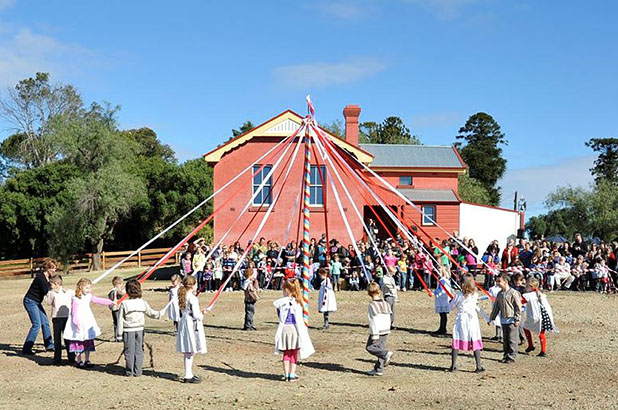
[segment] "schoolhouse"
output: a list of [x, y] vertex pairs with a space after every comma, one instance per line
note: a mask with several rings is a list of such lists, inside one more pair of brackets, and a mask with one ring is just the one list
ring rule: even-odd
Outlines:
[[[416, 205], [416, 209], [388, 190], [371, 185], [393, 211], [398, 213], [423, 239], [446, 238], [447, 232], [476, 238], [479, 249], [494, 238], [504, 244], [507, 237], [514, 236], [521, 222], [517, 212], [504, 209], [463, 203], [458, 192], [458, 177], [466, 172], [466, 165], [454, 146], [359, 144], [359, 117], [362, 109], [356, 105], [347, 105], [343, 111], [345, 122], [345, 139], [324, 130], [332, 142], [369, 167]], [[263, 237], [283, 244], [299, 240], [299, 214], [302, 203], [303, 151], [292, 161], [294, 143], [286, 150], [275, 149], [278, 154], [253, 165], [253, 172], [247, 172], [214, 198], [214, 210], [220, 209], [214, 219], [214, 235], [216, 240], [227, 234], [224, 243], [240, 242], [243, 247], [251, 239], [270, 204], [279, 196], [258, 238]], [[385, 212], [362, 186], [339, 167], [337, 175], [314, 148], [311, 154], [310, 209], [311, 236], [317, 238], [328, 229], [329, 237], [338, 239], [343, 245], [351, 242], [344, 219], [348, 222], [355, 240], [362, 239], [364, 232], [361, 219], [367, 223], [373, 218], [382, 238], [388, 237], [386, 230], [397, 231]], [[213, 168], [213, 186], [215, 191], [223, 186], [281, 141], [301, 127], [303, 117], [288, 109], [248, 131], [226, 142], [203, 156]], [[280, 159], [280, 165], [257, 194], [245, 212], [241, 213], [274, 165]], [[344, 213], [342, 217], [332, 186], [334, 182]], [[381, 185], [375, 178], [365, 171], [365, 176], [377, 185]], [[283, 176], [291, 166], [287, 183], [283, 184]], [[462, 218], [467, 219], [466, 214], [475, 219], [462, 224]], [[476, 222], [485, 228], [480, 230]], [[261, 171], [254, 175], [263, 164]]]

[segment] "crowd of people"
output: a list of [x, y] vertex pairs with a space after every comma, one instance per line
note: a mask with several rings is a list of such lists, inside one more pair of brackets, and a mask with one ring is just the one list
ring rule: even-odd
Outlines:
[[[327, 240], [325, 233], [318, 239], [312, 238], [309, 248], [309, 274], [312, 288], [317, 288], [320, 282], [317, 273], [319, 268], [328, 268], [335, 292], [344, 289], [354, 291], [364, 290], [372, 280], [381, 285], [386, 271], [395, 267], [393, 277], [400, 291], [435, 289], [440, 278], [439, 271], [443, 266], [456, 278], [469, 273], [482, 279], [483, 288], [488, 289], [494, 285], [495, 279], [502, 271], [510, 275], [521, 273], [525, 278], [534, 277], [539, 280], [542, 288], [550, 291], [565, 289], [584, 291], [591, 290], [606, 293], [615, 290], [617, 261], [615, 254], [618, 244], [593, 243], [585, 244], [578, 233], [573, 243], [551, 243], [543, 240], [531, 241], [510, 239], [505, 249], [500, 249], [497, 239], [493, 241], [480, 253], [473, 238], [458, 238], [456, 231], [451, 238], [440, 241], [436, 238], [426, 245], [405, 240], [398, 234], [392, 239], [366, 238], [353, 245], [343, 245], [335, 238]], [[294, 277], [301, 278], [303, 265], [301, 244], [293, 241], [283, 245], [262, 237], [255, 243], [247, 243], [248, 250], [238, 242], [230, 246], [223, 245], [214, 249], [201, 238], [182, 249], [180, 272], [181, 276], [191, 275], [197, 278], [199, 291], [211, 292], [218, 289], [222, 283], [226, 283], [225, 291], [241, 290], [242, 281], [247, 270], [254, 272], [260, 289], [281, 289], [284, 280]]]

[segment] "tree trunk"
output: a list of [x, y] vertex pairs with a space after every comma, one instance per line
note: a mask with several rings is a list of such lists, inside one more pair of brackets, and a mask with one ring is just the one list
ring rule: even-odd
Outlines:
[[104, 240], [100, 237], [99, 241], [93, 250], [92, 261], [92, 270], [96, 271], [102, 269], [102, 255], [104, 243]]

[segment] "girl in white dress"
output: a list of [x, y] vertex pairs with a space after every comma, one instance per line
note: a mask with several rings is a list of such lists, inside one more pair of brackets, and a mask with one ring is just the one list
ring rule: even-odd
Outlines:
[[322, 328], [325, 330], [329, 328], [329, 313], [337, 311], [337, 304], [332, 283], [329, 277], [329, 271], [325, 268], [320, 268], [318, 272], [321, 282], [318, 300], [318, 311], [324, 315], [324, 324]]
[[[72, 299], [70, 319], [68, 320], [64, 330], [64, 337], [69, 343], [69, 351], [76, 354], [76, 363], [79, 368], [89, 368], [93, 366], [90, 360], [90, 353], [95, 350], [94, 339], [102, 333], [97, 324], [90, 306], [91, 302], [97, 304], [109, 306], [115, 303], [107, 298], [100, 298], [92, 295], [92, 282], [86, 278], [82, 278], [77, 282], [75, 294]], [[85, 361], [82, 360], [82, 353], [85, 357]]]
[[446, 335], [446, 329], [449, 310], [449, 303], [451, 296], [453, 293], [450, 283], [450, 272], [445, 266], [441, 266], [440, 271], [440, 279], [434, 292], [435, 299], [435, 313], [440, 314], [440, 328], [435, 332], [433, 332], [434, 335], [441, 336]]
[[457, 370], [456, 362], [459, 350], [469, 351], [473, 351], [476, 363], [476, 368], [475, 372], [479, 373], [485, 371], [481, 364], [481, 351], [483, 347], [481, 334], [477, 312], [481, 312], [478, 306], [478, 296], [476, 283], [472, 275], [466, 273], [462, 287], [462, 292], [458, 292], [456, 296], [452, 299], [449, 305], [449, 311], [456, 307], [458, 311], [453, 329], [452, 352], [452, 364], [450, 370], [452, 372]]
[[203, 321], [204, 316], [206, 309], [200, 309], [198, 299], [195, 294], [197, 290], [197, 282], [194, 276], [187, 276], [182, 280], [182, 285], [178, 291], [178, 303], [181, 315], [178, 327], [176, 346], [177, 352], [184, 353], [184, 375], [183, 382], [188, 383], [201, 383], [201, 378], [193, 374], [192, 367], [195, 354], [199, 353], [204, 354], [207, 352]]
[[554, 322], [553, 313], [552, 309], [547, 300], [546, 296], [539, 289], [539, 283], [538, 279], [532, 277], [527, 280], [526, 292], [522, 296], [526, 303], [525, 314], [525, 318], [522, 325], [528, 344], [526, 351], [528, 354], [535, 349], [532, 337], [531, 332], [538, 334], [541, 344], [541, 352], [537, 355], [541, 357], [546, 356], [546, 332], [557, 332]]
[[300, 353], [300, 359], [305, 359], [315, 352], [306, 326], [303, 319], [302, 298], [299, 281], [295, 278], [291, 278], [283, 283], [283, 291], [284, 297], [275, 301], [273, 305], [277, 308], [278, 320], [278, 326], [275, 337], [275, 354], [283, 353], [283, 359], [284, 381], [294, 382], [299, 380], [296, 370], [299, 353]]
[[176, 335], [178, 328], [178, 322], [180, 319], [180, 310], [178, 300], [178, 291], [181, 285], [181, 277], [177, 274], [173, 274], [170, 280], [171, 284], [169, 291], [169, 302], [170, 306], [167, 310], [167, 318], [174, 322], [174, 331]]

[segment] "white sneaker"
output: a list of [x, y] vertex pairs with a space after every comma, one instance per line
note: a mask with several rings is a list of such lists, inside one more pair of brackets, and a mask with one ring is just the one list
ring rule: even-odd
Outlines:
[[367, 375], [372, 376], [383, 376], [383, 372], [380, 372], [374, 369], [367, 372], [366, 373]]
[[391, 361], [392, 357], [394, 353], [395, 352], [389, 351], [386, 356], [384, 365], [385, 367], [389, 365]]

